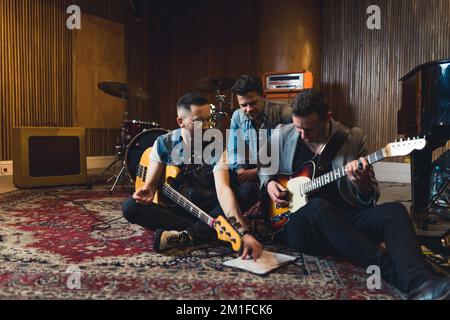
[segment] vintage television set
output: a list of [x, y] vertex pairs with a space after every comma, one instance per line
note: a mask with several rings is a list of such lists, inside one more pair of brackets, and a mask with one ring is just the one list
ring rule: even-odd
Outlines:
[[18, 127], [13, 129], [13, 183], [18, 187], [24, 188], [50, 186], [74, 185], [87, 183], [87, 170], [85, 140], [85, 128], [65, 127]]

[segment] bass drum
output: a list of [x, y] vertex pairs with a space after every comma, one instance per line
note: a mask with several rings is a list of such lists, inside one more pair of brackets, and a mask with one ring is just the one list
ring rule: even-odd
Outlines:
[[137, 166], [139, 165], [141, 157], [144, 152], [147, 148], [152, 147], [157, 138], [158, 137], [169, 132], [167, 130], [159, 128], [155, 128], [147, 130], [140, 133], [133, 138], [127, 148], [125, 155], [125, 167], [130, 178], [132, 179], [133, 183], [135, 182]]

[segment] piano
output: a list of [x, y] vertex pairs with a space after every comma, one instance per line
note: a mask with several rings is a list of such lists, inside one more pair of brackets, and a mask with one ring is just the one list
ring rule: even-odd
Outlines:
[[411, 156], [411, 194], [412, 198], [411, 213], [414, 220], [418, 223], [423, 223], [422, 228], [427, 229], [428, 210], [427, 210], [429, 190], [429, 184], [432, 167], [432, 152], [437, 148], [444, 146], [450, 138], [450, 59], [446, 59], [427, 63], [417, 66], [400, 79], [402, 83], [402, 97], [401, 108], [398, 113], [398, 133], [403, 134], [407, 137], [414, 136], [426, 136], [427, 146], [422, 150], [413, 152]]

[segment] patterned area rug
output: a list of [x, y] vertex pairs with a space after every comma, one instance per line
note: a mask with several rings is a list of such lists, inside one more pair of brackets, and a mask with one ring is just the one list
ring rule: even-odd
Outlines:
[[[106, 188], [96, 187], [90, 190], [69, 188], [22, 190], [0, 195], [0, 299], [246, 299], [404, 299], [403, 295], [383, 281], [381, 290], [369, 290], [366, 286], [367, 275], [363, 270], [344, 261], [333, 259], [322, 259], [297, 253], [283, 247], [268, 246], [269, 250], [297, 256], [296, 262], [278, 269], [264, 277], [223, 266], [224, 261], [237, 257], [227, 246], [219, 244], [163, 254], [152, 252], [153, 233], [135, 225], [128, 224], [121, 216], [121, 203], [127, 194], [118, 192], [111, 196]], [[98, 221], [109, 221], [117, 218], [108, 228]], [[80, 289], [68, 289], [76, 285], [79, 278]]]

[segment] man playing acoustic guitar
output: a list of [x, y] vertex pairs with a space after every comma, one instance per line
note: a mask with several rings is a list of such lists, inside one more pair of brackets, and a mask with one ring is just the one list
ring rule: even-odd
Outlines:
[[[278, 175], [267, 174], [266, 168], [261, 167], [259, 173], [261, 188], [267, 192], [274, 204], [275, 209], [290, 205], [292, 192], [279, 183], [279, 175], [292, 175], [307, 165], [315, 169], [315, 176], [320, 176], [327, 172], [334, 171], [343, 178], [332, 182], [323, 180], [316, 183], [324, 186], [309, 195], [308, 202], [290, 214], [282, 229], [275, 234], [275, 238], [301, 252], [312, 255], [341, 254], [354, 263], [365, 268], [374, 265], [380, 267], [382, 278], [408, 294], [410, 299], [450, 299], [450, 279], [435, 276], [428, 268], [420, 252], [410, 218], [404, 206], [398, 203], [387, 203], [375, 205], [379, 195], [378, 185], [372, 168], [364, 157], [368, 154], [366, 138], [361, 129], [355, 127], [350, 129], [331, 118], [327, 102], [321, 92], [311, 89], [299, 92], [293, 103], [293, 123], [281, 127], [279, 133], [280, 144], [278, 159]], [[295, 192], [306, 194], [308, 190], [300, 187]], [[342, 173], [336, 172], [336, 168], [342, 168]], [[379, 245], [384, 241], [386, 249]]]
[[[186, 144], [194, 143], [194, 132], [196, 127], [205, 130], [209, 127], [211, 115], [210, 106], [205, 98], [197, 93], [191, 92], [182, 96], [177, 103], [177, 122], [180, 128], [158, 137], [151, 151], [150, 160], [144, 185], [137, 190], [123, 205], [123, 215], [131, 223], [137, 224], [147, 229], [156, 230], [154, 244], [154, 249], [159, 252], [170, 249], [198, 245], [211, 241], [215, 236], [214, 230], [188, 213], [180, 207], [167, 207], [153, 203], [155, 193], [160, 185], [164, 168], [168, 165], [176, 166], [181, 169], [181, 174], [176, 180], [177, 188], [190, 201], [213, 217], [223, 213], [229, 218], [233, 216], [240, 226], [237, 231], [241, 234], [243, 243], [243, 259], [249, 254], [256, 260], [262, 254], [262, 246], [249, 232], [241, 213], [241, 205], [243, 210], [248, 209], [256, 200], [256, 193], [253, 199], [242, 199], [239, 194], [235, 195], [230, 187], [229, 170], [224, 155], [215, 164], [199, 163], [193, 158], [200, 156], [203, 162], [202, 152], [206, 146], [202, 145], [201, 155], [195, 154], [196, 148], [191, 145], [188, 149]], [[183, 150], [192, 150], [189, 154], [182, 154]], [[178, 149], [181, 153], [173, 152]]]

